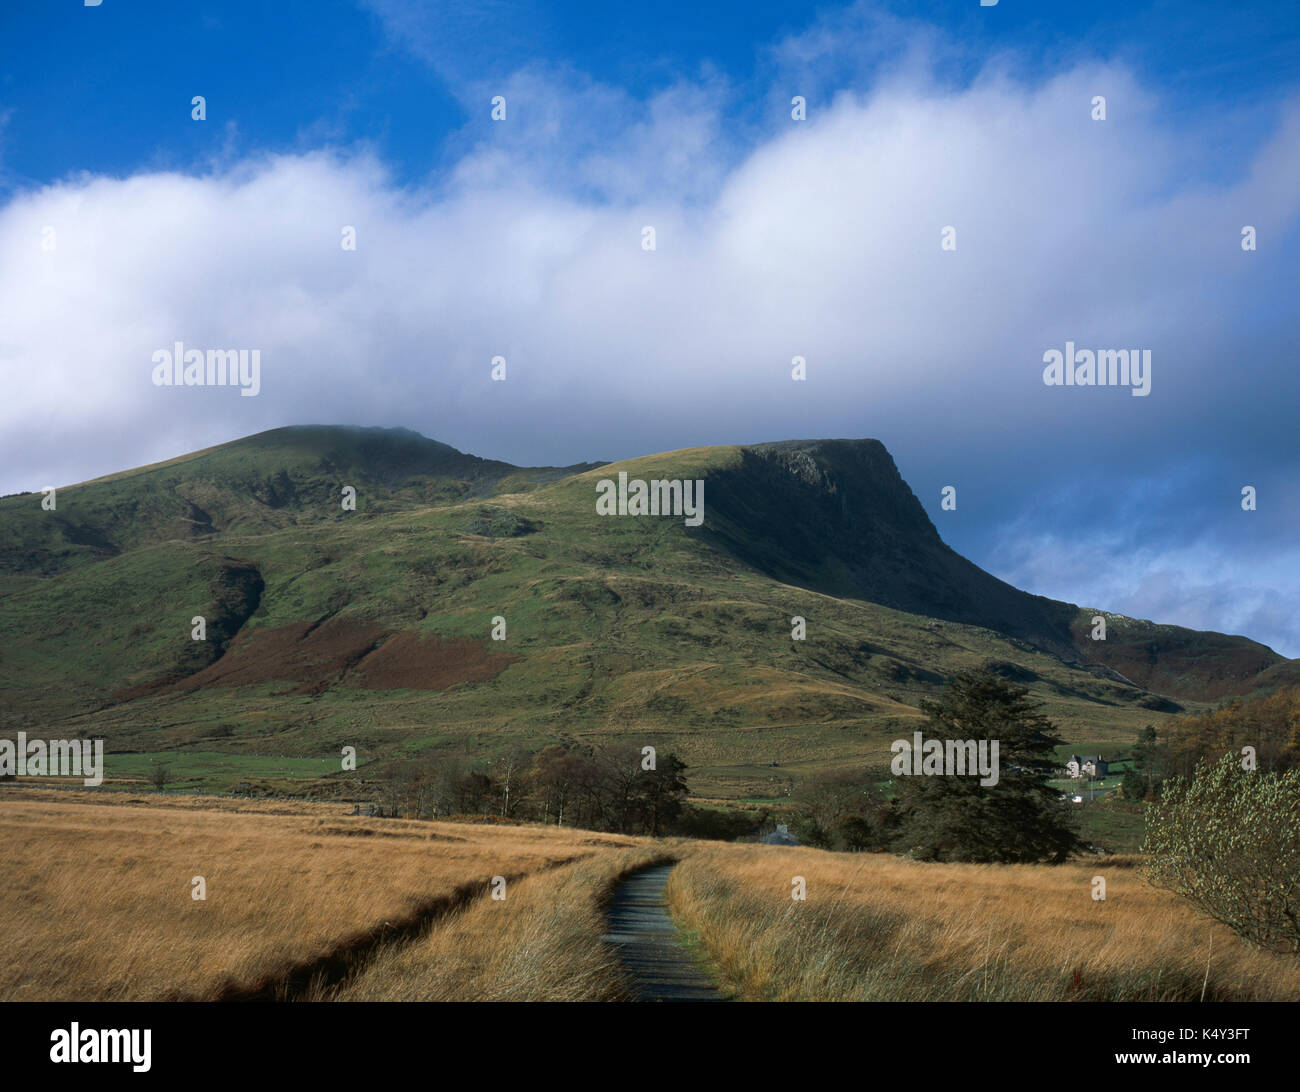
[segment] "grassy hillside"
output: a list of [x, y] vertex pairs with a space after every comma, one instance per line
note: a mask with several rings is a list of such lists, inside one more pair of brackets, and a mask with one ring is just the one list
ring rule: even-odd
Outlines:
[[569, 468], [522, 468], [465, 454], [406, 429], [309, 426], [277, 429], [163, 462], [57, 489], [55, 511], [41, 509], [41, 494], [19, 494], [0, 498], [0, 574], [11, 578], [47, 575], [149, 545], [202, 540], [226, 532], [265, 532], [342, 518], [342, 489], [348, 485], [357, 491], [357, 510], [376, 514], [394, 506], [430, 506], [500, 491], [519, 492], [588, 466]]
[[[324, 759], [354, 745], [361, 760], [431, 751], [485, 755], [562, 740], [622, 740], [677, 751], [694, 769], [693, 788], [724, 797], [762, 798], [791, 777], [882, 756], [891, 741], [919, 726], [919, 704], [957, 670], [988, 665], [1029, 687], [1070, 739], [1129, 743], [1139, 727], [1198, 704], [1159, 686], [1183, 673], [1200, 688], [1208, 674], [1163, 658], [1160, 633], [1143, 635], [1159, 669], [1118, 675], [1095, 649], [1076, 652], [1078, 608], [1017, 592], [948, 550], [877, 441], [843, 441], [690, 449], [605, 466], [523, 469], [474, 458], [404, 430], [284, 429], [59, 492], [57, 513], [43, 512], [34, 494], [0, 500], [0, 728], [106, 737], [112, 777], [139, 770], [139, 757], [221, 752], [236, 764], [188, 783], [221, 788], [240, 780], [239, 757]], [[677, 517], [604, 517], [595, 512], [596, 483], [623, 470], [634, 478], [704, 478], [706, 519], [697, 529]], [[206, 618], [207, 642], [190, 640], [193, 617]], [[357, 489], [356, 511], [339, 506], [342, 485]], [[791, 640], [792, 617], [806, 618], [807, 640]], [[505, 640], [490, 639], [497, 617], [505, 618]], [[1137, 642], [1119, 641], [1131, 670]]]

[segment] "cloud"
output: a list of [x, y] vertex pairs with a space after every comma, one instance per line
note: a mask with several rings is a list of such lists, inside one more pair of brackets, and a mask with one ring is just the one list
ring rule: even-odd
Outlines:
[[[959, 479], [965, 497], [985, 497], [942, 531], [997, 571], [992, 546], [1044, 490], [1066, 498], [1060, 526], [1125, 518], [1107, 489], [1138, 474], [1183, 482], [1171, 505], [1207, 507], [1216, 474], [1247, 477], [1273, 499], [1297, 476], [1294, 287], [1300, 106], [1285, 104], [1269, 138], [1228, 178], [1198, 174], [1185, 131], [1165, 127], [1159, 97], [1121, 66], [1091, 62], [1030, 82], [1003, 58], [960, 86], [938, 79], [925, 51], [878, 79], [815, 102], [806, 121], [730, 122], [737, 92], [716, 74], [676, 80], [642, 101], [573, 73], [526, 65], [505, 78], [508, 121], [469, 124], [446, 171], [422, 186], [398, 185], [372, 154], [344, 147], [214, 164], [203, 174], [145, 172], [122, 178], [85, 175], [15, 195], [0, 212], [0, 365], [7, 391], [0, 408], [0, 492], [62, 484], [291, 422], [404, 425], [480, 454], [519, 461], [564, 463], [700, 444], [828, 435], [879, 436], [928, 504], [940, 483]], [[1295, 512], [1273, 510], [1254, 545], [1206, 546], [1194, 565], [1167, 520], [1137, 583], [1082, 584], [1177, 620], [1195, 613], [1180, 597], [1255, 626], [1300, 651], [1300, 630], [1267, 607], [1235, 608], [1254, 568], [1245, 550], [1270, 551], [1294, 536]], [[1042, 385], [1042, 353], [1065, 344], [1153, 349], [1153, 394]], [[180, 340], [190, 347], [261, 349], [263, 393], [153, 387], [151, 354]], [[823, 65], [836, 44], [822, 35], [774, 50], [772, 66]], [[1025, 560], [1012, 567], [1032, 589], [1083, 599]], [[1242, 225], [1258, 228], [1260, 251], [1240, 250]], [[791, 357], [807, 358], [808, 382], [790, 381]], [[490, 382], [490, 360], [507, 357], [509, 380]], [[1095, 94], [1107, 96], [1108, 120], [1090, 119]], [[1279, 562], [1277, 596], [1298, 590]], [[956, 227], [957, 250], [940, 250], [943, 227]], [[356, 252], [339, 247], [344, 226], [357, 229]], [[642, 249], [643, 227], [655, 228], [656, 250]], [[43, 228], [55, 229], [56, 249], [42, 249]]]
[[1248, 557], [1208, 540], [1181, 545], [1133, 546], [1126, 535], [1047, 534], [1018, 539], [1011, 557], [996, 575], [1011, 583], [1088, 607], [1203, 630], [1245, 634], [1287, 656], [1300, 655], [1293, 610], [1295, 573], [1300, 572], [1300, 548], [1275, 544]]
[[443, 79], [453, 93], [466, 97], [484, 81], [508, 75], [527, 64], [529, 58], [544, 50], [549, 36], [547, 23], [535, 6], [518, 0], [460, 0], [456, 4], [413, 2], [409, 0], [361, 0], [361, 6], [375, 14], [391, 46], [416, 56]]

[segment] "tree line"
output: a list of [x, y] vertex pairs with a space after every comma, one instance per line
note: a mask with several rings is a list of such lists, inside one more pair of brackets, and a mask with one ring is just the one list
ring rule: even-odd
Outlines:
[[686, 764], [674, 753], [650, 756], [634, 745], [611, 745], [598, 748], [558, 744], [534, 752], [515, 747], [489, 763], [473, 762], [463, 757], [414, 758], [389, 763], [380, 774], [380, 805], [388, 814], [427, 819], [476, 815], [506, 819], [536, 821], [603, 831], [654, 836], [684, 832], [701, 820], [687, 805]]
[[1227, 753], [1241, 758], [1245, 747], [1253, 748], [1256, 767], [1260, 772], [1281, 774], [1300, 768], [1300, 687], [1290, 687], [1262, 696], [1231, 699], [1206, 714], [1176, 718], [1160, 728], [1148, 726], [1139, 732], [1133, 751], [1133, 761], [1123, 780], [1123, 794], [1126, 799], [1151, 801], [1160, 797], [1164, 783], [1174, 778], [1191, 779], [1200, 763], [1212, 764]]
[[[955, 677], [938, 702], [923, 702], [932, 739], [999, 739], [1001, 772], [997, 784], [986, 787], [970, 776], [891, 776], [887, 767], [828, 774], [808, 780], [793, 798], [789, 829], [802, 844], [837, 850], [888, 851], [933, 861], [1062, 861], [1080, 845], [1071, 816], [1047, 781], [1056, 773], [1055, 747], [1061, 742], [1026, 690], [989, 671]], [[382, 771], [380, 805], [388, 815], [430, 819], [472, 815], [550, 823], [625, 834], [678, 835], [730, 840], [758, 836], [775, 828], [770, 810], [726, 812], [690, 806], [685, 764], [674, 753], [658, 756], [650, 769], [640, 748], [624, 745], [593, 747], [559, 743], [534, 752], [516, 748], [486, 764], [455, 757], [417, 758], [391, 763]]]

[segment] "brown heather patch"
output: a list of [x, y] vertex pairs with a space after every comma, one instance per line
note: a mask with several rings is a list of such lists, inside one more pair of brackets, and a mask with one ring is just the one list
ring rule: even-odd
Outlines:
[[159, 693], [186, 693], [212, 687], [235, 687], [272, 682], [296, 683], [289, 694], [314, 694], [339, 685], [349, 688], [442, 690], [458, 683], [490, 680], [523, 657], [490, 651], [486, 642], [467, 638], [424, 637], [408, 631], [397, 631], [350, 619], [331, 619], [321, 623], [301, 623], [239, 632], [221, 658], [195, 674], [181, 678], [171, 676], [119, 690], [112, 697], [121, 702]]
[[421, 637], [411, 632], [398, 632], [363, 660], [345, 683], [349, 686], [370, 689], [418, 689], [441, 690], [458, 683], [483, 681], [496, 677], [511, 664], [523, 660], [523, 656], [491, 651], [487, 642], [465, 638]]

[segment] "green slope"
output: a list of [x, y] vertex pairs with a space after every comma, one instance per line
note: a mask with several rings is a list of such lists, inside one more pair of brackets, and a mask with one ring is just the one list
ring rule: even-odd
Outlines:
[[57, 489], [55, 511], [42, 510], [39, 493], [0, 497], [0, 575], [11, 579], [47, 575], [161, 542], [194, 541], [227, 532], [270, 531], [342, 518], [343, 487], [357, 490], [357, 508], [375, 514], [392, 507], [431, 506], [497, 492], [532, 488], [593, 464], [570, 468], [521, 468], [468, 455], [409, 430], [326, 426], [280, 428], [168, 461]]
[[[1201, 655], [1206, 647], [1263, 647], [1213, 634], [1159, 651], [1169, 626], [1143, 632], [1141, 648], [1156, 648], [1152, 685], [1172, 677], [1182, 688], [1153, 693], [1128, 671], [1124, 680], [1079, 636], [1080, 608], [1020, 593], [946, 548], [882, 446], [874, 441], [821, 441], [671, 452], [608, 466], [524, 469], [471, 457], [403, 430], [282, 429], [174, 461], [60, 491], [58, 513], [41, 512], [37, 494], [0, 500], [0, 553], [10, 578], [0, 591], [0, 728], [105, 736], [109, 752], [319, 757], [355, 745], [363, 760], [428, 749], [486, 754], [565, 739], [620, 739], [679, 751], [696, 770], [695, 789], [732, 796], [762, 795], [778, 779], [875, 757], [919, 722], [918, 704], [956, 670], [988, 664], [1031, 687], [1071, 739], [1129, 742], [1138, 728], [1184, 706], [1218, 669]], [[602, 517], [595, 512], [596, 483], [623, 470], [634, 478], [704, 478], [706, 519], [697, 529], [674, 517]], [[1120, 623], [1116, 651], [1130, 665], [1136, 631]], [[342, 484], [357, 488], [357, 511], [339, 508]], [[195, 615], [208, 619], [208, 642], [189, 639]], [[1263, 677], [1290, 664], [1264, 649]], [[807, 640], [790, 639], [795, 615], [807, 619]], [[506, 640], [489, 639], [495, 617], [506, 618]]]

